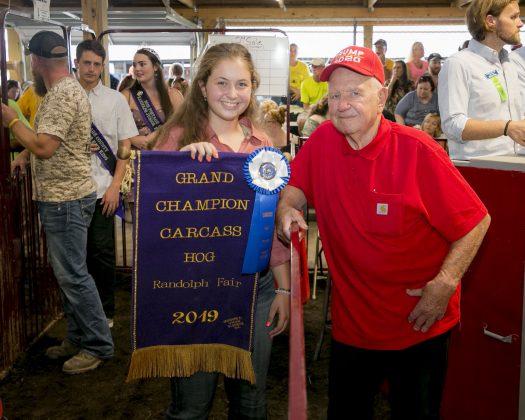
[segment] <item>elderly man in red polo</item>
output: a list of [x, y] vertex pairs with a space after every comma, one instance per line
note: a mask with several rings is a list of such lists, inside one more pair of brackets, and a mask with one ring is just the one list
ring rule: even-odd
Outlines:
[[280, 199], [277, 217], [278, 235], [284, 240], [288, 240], [290, 224], [294, 222], [308, 229], [300, 211], [307, 202], [315, 208], [320, 234], [333, 281], [331, 358], [329, 377], [329, 419], [349, 418], [372, 419], [374, 397], [384, 380], [389, 380], [392, 419], [439, 419], [439, 411], [447, 364], [447, 348], [451, 329], [459, 322], [460, 280], [475, 255], [490, 224], [490, 218], [484, 205], [455, 168], [441, 147], [424, 132], [388, 121], [381, 116], [387, 96], [382, 62], [367, 48], [351, 46], [342, 50], [323, 71], [320, 79], [328, 81], [329, 114], [331, 119], [318, 127], [292, 162], [292, 176]]

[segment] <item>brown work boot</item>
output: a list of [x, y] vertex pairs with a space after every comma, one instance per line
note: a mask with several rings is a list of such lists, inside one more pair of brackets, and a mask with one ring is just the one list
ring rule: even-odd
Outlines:
[[77, 354], [80, 350], [79, 348], [67, 340], [63, 340], [60, 346], [54, 346], [47, 349], [45, 355], [50, 359], [57, 359], [61, 358], [70, 357]]
[[65, 362], [63, 365], [62, 371], [67, 374], [79, 374], [87, 372], [96, 369], [102, 362], [102, 360], [82, 350], [77, 354]]

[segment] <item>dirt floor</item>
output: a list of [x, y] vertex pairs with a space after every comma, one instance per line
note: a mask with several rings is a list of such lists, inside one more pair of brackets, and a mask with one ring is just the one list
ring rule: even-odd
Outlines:
[[[62, 318], [45, 334], [11, 370], [9, 374], [0, 384], [0, 397], [3, 402], [4, 414], [9, 420], [22, 419], [162, 419], [170, 399], [168, 380], [163, 378], [125, 383], [130, 352], [129, 347], [130, 295], [129, 281], [124, 278], [119, 283], [117, 295], [117, 312], [113, 334], [116, 347], [116, 355], [95, 371], [81, 375], [69, 376], [61, 372], [62, 361], [53, 361], [46, 358], [44, 352], [47, 347], [58, 344], [65, 333], [65, 322]], [[308, 302], [304, 308], [308, 385], [308, 419], [321, 419], [326, 417], [329, 338], [325, 339], [319, 361], [311, 361], [323, 320], [321, 315], [324, 291], [321, 287], [317, 300]], [[268, 381], [269, 419], [287, 419], [288, 331], [275, 339]], [[215, 399], [212, 419], [227, 419], [227, 404], [224, 392], [220, 387]]]
[[[3, 402], [4, 419], [15, 420], [38, 419], [67, 420], [116, 419], [129, 420], [162, 419], [170, 400], [169, 380], [164, 378], [125, 382], [130, 354], [130, 335], [129, 331], [131, 286], [129, 275], [120, 276], [117, 288], [115, 325], [112, 331], [116, 348], [115, 356], [95, 371], [80, 375], [67, 376], [61, 372], [62, 361], [47, 360], [44, 353], [48, 347], [59, 344], [66, 331], [64, 319], [58, 320], [13, 367], [4, 380], [0, 381], [0, 398]], [[330, 340], [328, 330], [322, 345], [319, 360], [313, 361], [314, 351], [324, 324], [323, 307], [325, 281], [320, 279], [316, 300], [311, 300], [303, 307], [304, 319], [307, 378], [308, 420], [326, 419], [329, 350]], [[268, 417], [273, 420], [287, 419], [288, 405], [288, 384], [289, 336], [287, 331], [274, 339], [267, 387]], [[227, 401], [221, 384], [218, 389], [210, 419], [227, 419]], [[375, 420], [389, 420], [389, 406], [382, 396], [378, 394]]]

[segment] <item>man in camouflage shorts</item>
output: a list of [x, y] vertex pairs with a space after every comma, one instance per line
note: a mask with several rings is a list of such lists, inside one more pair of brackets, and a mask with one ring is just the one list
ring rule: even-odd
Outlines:
[[66, 41], [55, 32], [41, 31], [33, 36], [28, 47], [30, 54], [35, 90], [43, 99], [37, 114], [34, 131], [21, 124], [12, 110], [2, 104], [3, 124], [11, 129], [25, 149], [15, 160], [14, 165], [24, 168], [30, 155], [31, 161], [33, 188], [33, 199], [37, 202], [40, 218], [46, 234], [50, 262], [60, 288], [68, 330], [62, 345], [49, 348], [45, 355], [52, 359], [70, 357], [63, 365], [63, 372], [70, 374], [83, 373], [97, 368], [103, 360], [112, 357], [114, 349], [112, 338], [93, 278], [88, 272], [86, 262], [86, 250], [87, 232], [95, 206], [96, 188], [91, 176], [90, 154], [89, 150], [91, 123], [90, 103], [84, 90], [70, 74]]

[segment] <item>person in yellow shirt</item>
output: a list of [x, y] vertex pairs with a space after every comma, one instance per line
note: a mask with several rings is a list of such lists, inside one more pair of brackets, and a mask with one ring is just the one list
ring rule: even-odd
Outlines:
[[301, 83], [310, 76], [307, 64], [297, 59], [298, 49], [297, 44], [292, 43], [290, 46], [290, 55], [289, 78], [289, 84], [290, 104], [302, 106], [300, 101], [301, 91]]
[[17, 103], [21, 111], [29, 120], [29, 124], [34, 127], [35, 118], [41, 101], [42, 101], [42, 97], [38, 96], [35, 91], [33, 85], [31, 85], [25, 90], [18, 100]]
[[320, 81], [320, 76], [325, 67], [325, 61], [319, 58], [315, 58], [311, 61], [311, 65], [313, 74], [302, 82], [301, 87], [301, 99], [305, 112], [309, 110], [310, 106], [318, 102], [322, 97], [328, 93], [328, 83]]

